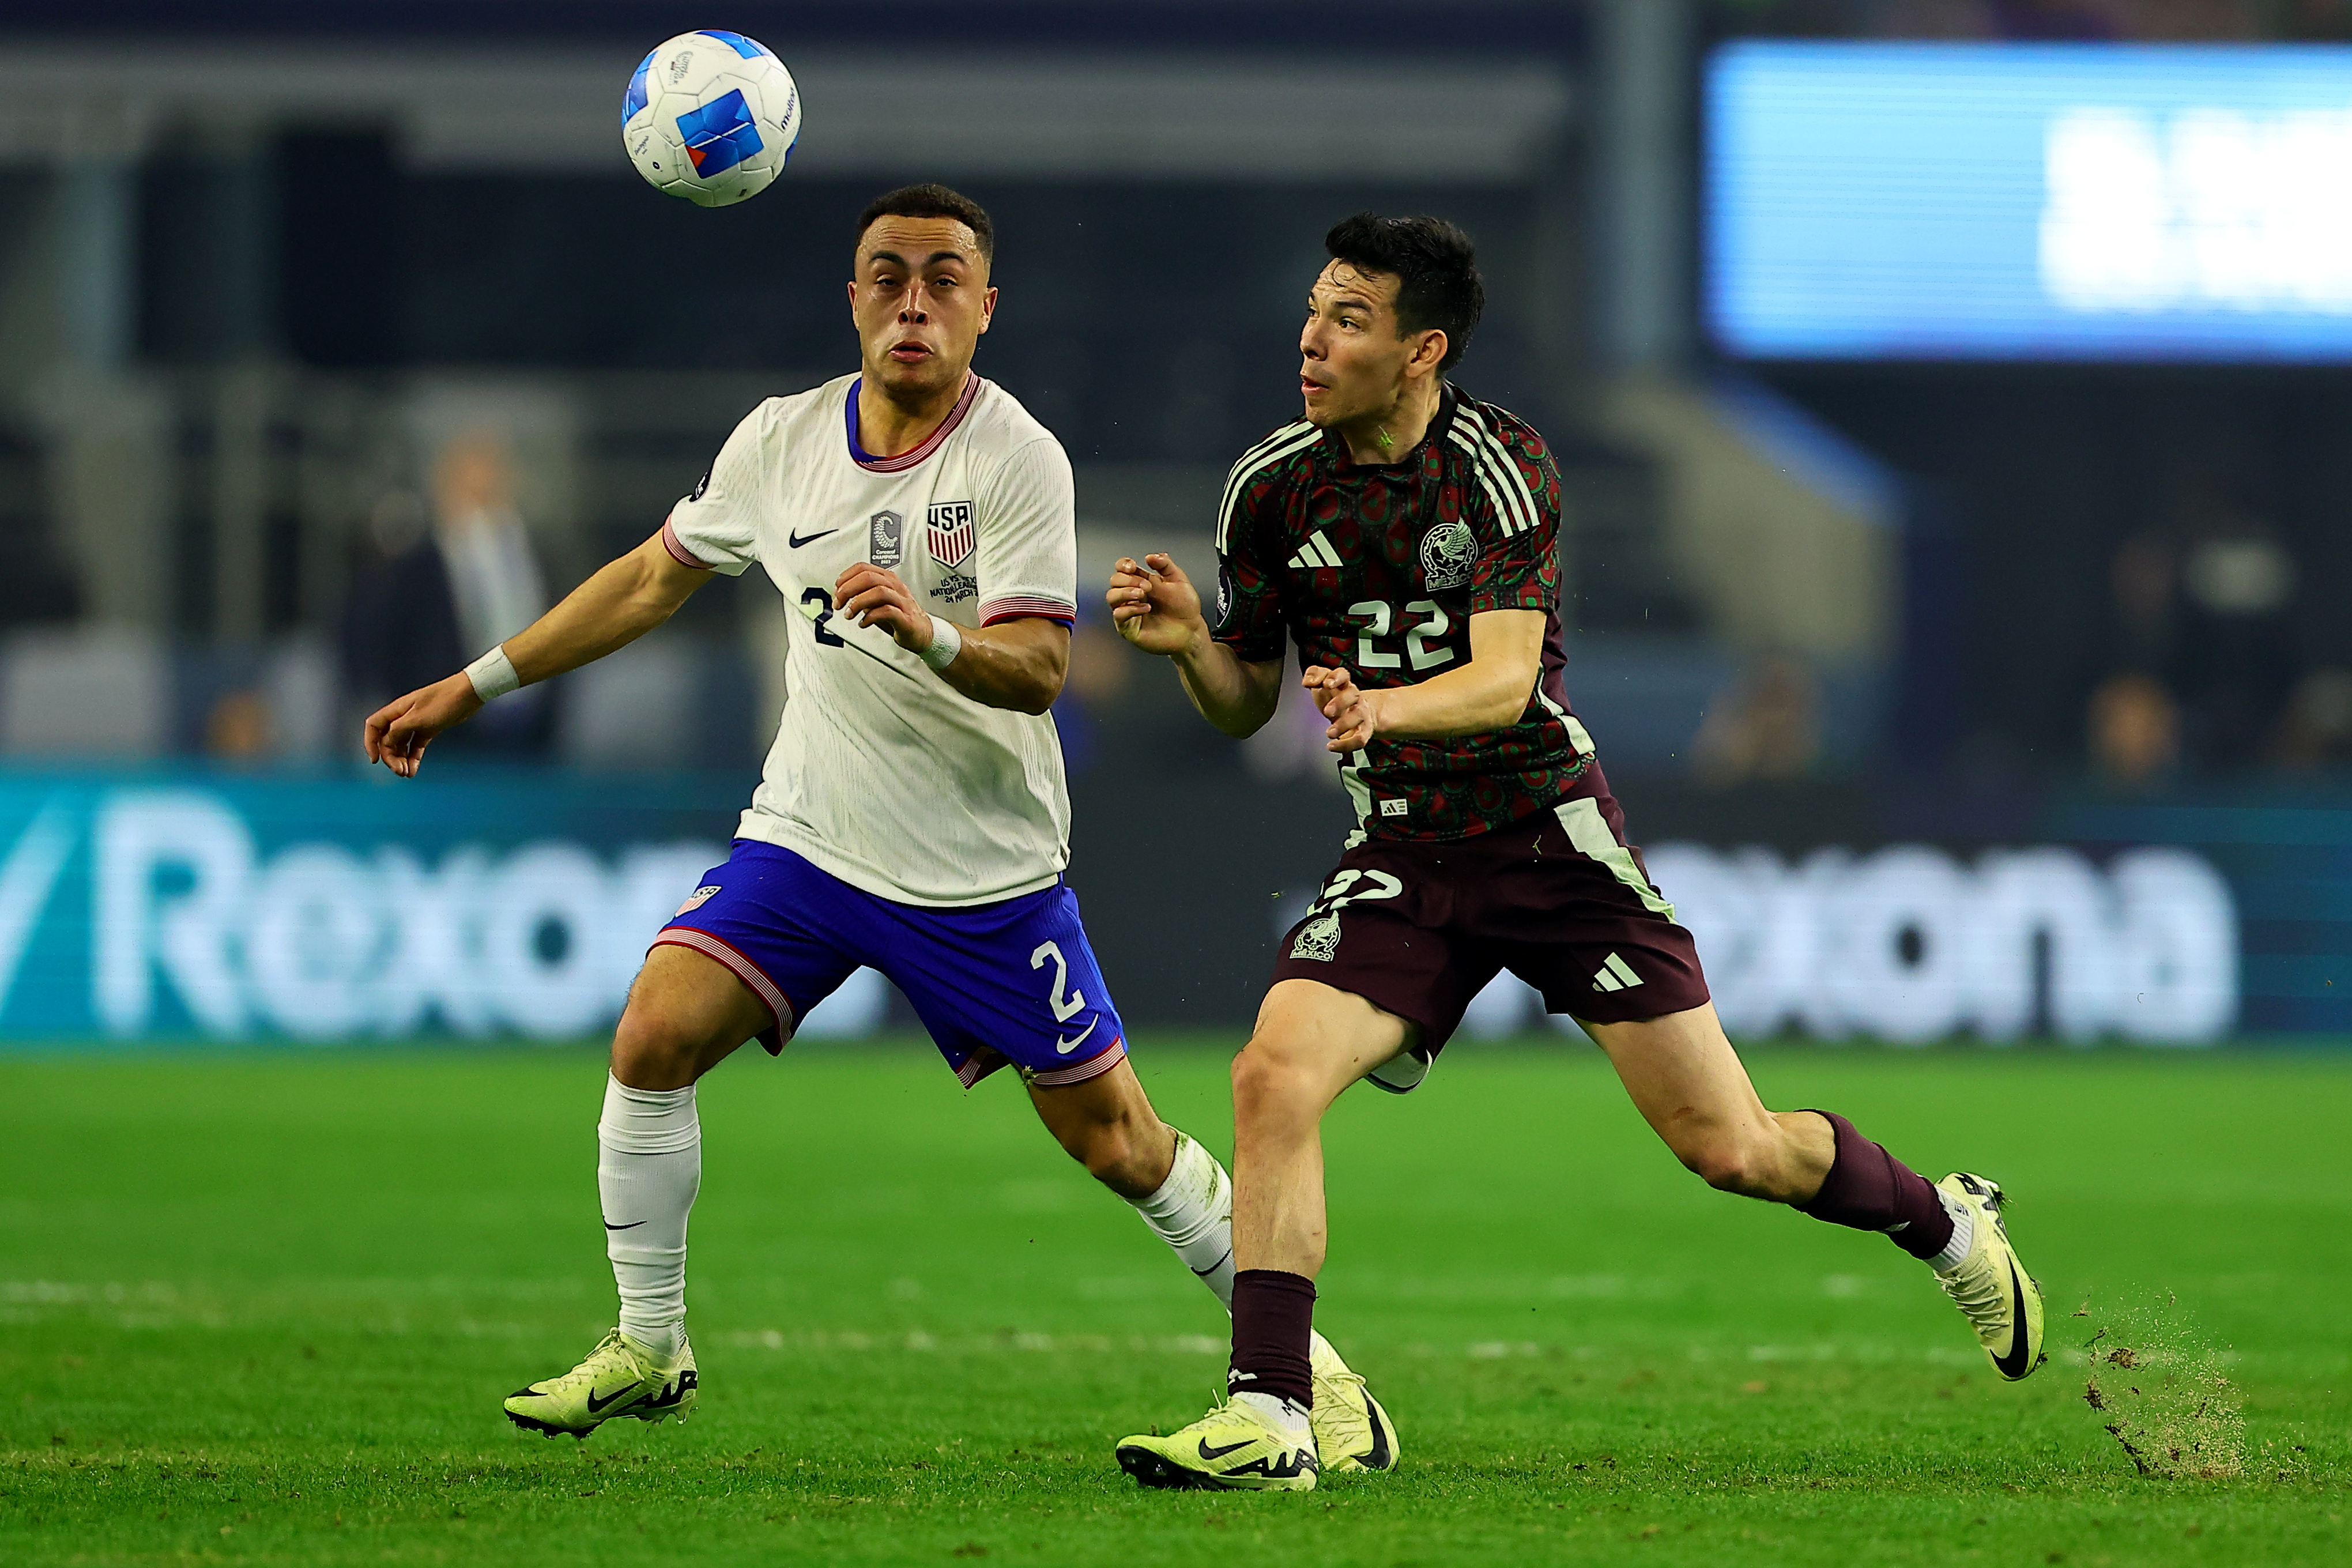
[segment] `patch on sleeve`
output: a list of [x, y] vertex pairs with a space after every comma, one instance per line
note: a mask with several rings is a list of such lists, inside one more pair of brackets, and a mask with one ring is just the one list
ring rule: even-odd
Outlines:
[[697, 889], [675, 912], [673, 919], [681, 917], [698, 909], [711, 898], [723, 890], [719, 885], [706, 885]]

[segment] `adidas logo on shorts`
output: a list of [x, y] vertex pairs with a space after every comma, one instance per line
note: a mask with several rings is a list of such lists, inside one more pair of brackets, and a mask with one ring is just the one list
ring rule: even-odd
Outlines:
[[1594, 976], [1593, 988], [1601, 992], [1614, 992], [1640, 985], [1644, 983], [1618, 954], [1612, 952], [1606, 959], [1601, 968]]

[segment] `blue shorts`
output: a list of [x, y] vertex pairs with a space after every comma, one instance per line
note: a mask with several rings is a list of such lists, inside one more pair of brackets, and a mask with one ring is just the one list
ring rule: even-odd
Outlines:
[[727, 862], [705, 874], [702, 884], [652, 944], [686, 946], [722, 963], [769, 1006], [777, 1026], [760, 1038], [772, 1053], [780, 1051], [797, 1017], [805, 1015], [862, 965], [877, 969], [905, 994], [951, 1068], [967, 1087], [1010, 1060], [1034, 1083], [1049, 1087], [1079, 1083], [1111, 1069], [1124, 1058], [1123, 1028], [1086, 936], [1075, 895], [1065, 884], [983, 906], [933, 908], [894, 902], [856, 889], [785, 847], [739, 837]]

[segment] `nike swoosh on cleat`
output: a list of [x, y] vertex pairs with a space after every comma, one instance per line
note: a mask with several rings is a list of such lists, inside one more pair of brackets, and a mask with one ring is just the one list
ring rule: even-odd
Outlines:
[[1246, 1439], [1232, 1445], [1213, 1448], [1204, 1438], [1199, 1441], [1198, 1447], [1200, 1458], [1204, 1461], [1213, 1461], [1251, 1446], [1258, 1439]]
[[2023, 1299], [2025, 1289], [2029, 1288], [2019, 1275], [2012, 1258], [2009, 1265], [2011, 1273], [2012, 1302], [2011, 1342], [2007, 1354], [1993, 1358], [1996, 1367], [2005, 1378], [2014, 1381], [2022, 1378], [2032, 1370], [2032, 1363], [2027, 1359], [2027, 1321]]
[[619, 1231], [635, 1227], [648, 1222], [642, 1221], [631, 1222], [622, 1225], [615, 1225], [606, 1220], [604, 1226], [609, 1231]]
[[588, 1413], [592, 1415], [600, 1415], [613, 1404], [637, 1391], [634, 1384], [616, 1390], [614, 1394], [600, 1401], [593, 1387], [588, 1393], [586, 1402]]
[[788, 547], [794, 549], [800, 548], [839, 531], [839, 527], [803, 536], [794, 531], [788, 535]]
[[1372, 1435], [1372, 1447], [1369, 1453], [1360, 1457], [1359, 1460], [1366, 1468], [1376, 1471], [1386, 1471], [1394, 1462], [1381, 1408], [1367, 1394], [1366, 1410]]

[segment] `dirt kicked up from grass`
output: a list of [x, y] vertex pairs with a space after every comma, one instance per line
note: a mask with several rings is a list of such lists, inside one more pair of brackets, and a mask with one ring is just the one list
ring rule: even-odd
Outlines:
[[2083, 1399], [2142, 1476], [2175, 1480], [2221, 1481], [2237, 1479], [2247, 1468], [2243, 1394], [2223, 1371], [2223, 1353], [2200, 1335], [2176, 1298], [2168, 1292], [2160, 1304], [2146, 1303], [2109, 1310], [2081, 1349], [2088, 1366]]
[[[1966, 1167], [2004, 1184], [2011, 1235], [2053, 1304], [2048, 1367], [2004, 1384], [1923, 1268], [1884, 1241], [1708, 1191], [1661, 1150], [1594, 1054], [1551, 1041], [1507, 1049], [1465, 1043], [1413, 1097], [1346, 1096], [1327, 1125], [1332, 1236], [1317, 1321], [1370, 1379], [1397, 1423], [1404, 1461], [1392, 1476], [1332, 1478], [1307, 1495], [1144, 1493], [1110, 1459], [1120, 1436], [1198, 1416], [1221, 1384], [1223, 1314], [1138, 1220], [1051, 1146], [1017, 1088], [993, 1079], [965, 1095], [928, 1051], [905, 1044], [734, 1059], [702, 1086], [705, 1165], [689, 1287], [702, 1398], [688, 1425], [607, 1426], [584, 1445], [515, 1432], [499, 1414], [504, 1394], [578, 1360], [614, 1320], [593, 1175], [601, 1058], [583, 1051], [149, 1056], [0, 1063], [0, 1564], [533, 1564], [1016, 1563], [1519, 1564], [2316, 1565], [2352, 1563], [2352, 1192], [2336, 1169], [2352, 1110], [2352, 1058], [2017, 1052], [1756, 1052], [1750, 1062], [1769, 1103], [1832, 1106], [1931, 1175]], [[1162, 1116], [1223, 1151], [1229, 1113], [1223, 1053], [1140, 1038], [1135, 1061]], [[2152, 1324], [2105, 1310], [2153, 1279], [2178, 1300]], [[2242, 1436], [2221, 1419], [2217, 1378], [2242, 1400]]]

